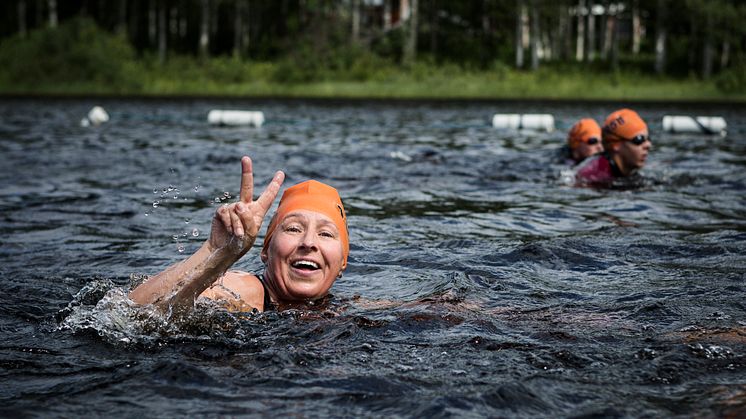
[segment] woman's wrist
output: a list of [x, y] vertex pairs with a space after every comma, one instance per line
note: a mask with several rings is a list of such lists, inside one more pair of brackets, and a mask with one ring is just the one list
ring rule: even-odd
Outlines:
[[206, 255], [213, 259], [228, 260], [231, 264], [237, 261], [251, 249], [255, 241], [255, 238], [249, 241], [239, 238], [236, 236], [232, 236], [228, 243], [221, 246], [214, 245], [209, 239], [204, 242], [200, 251]]
[[232, 263], [238, 260], [240, 256], [233, 248], [233, 240], [227, 244], [223, 246], [216, 246], [208, 240], [201, 246], [203, 247], [199, 250], [211, 259], [215, 259], [224, 260], [226, 259]]

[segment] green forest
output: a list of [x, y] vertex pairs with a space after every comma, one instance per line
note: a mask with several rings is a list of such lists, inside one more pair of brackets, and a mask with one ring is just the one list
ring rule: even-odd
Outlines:
[[0, 6], [0, 95], [107, 95], [384, 98], [586, 99], [597, 100], [705, 100], [739, 102], [746, 100], [746, 3], [734, 0], [347, 0], [5, 0]]

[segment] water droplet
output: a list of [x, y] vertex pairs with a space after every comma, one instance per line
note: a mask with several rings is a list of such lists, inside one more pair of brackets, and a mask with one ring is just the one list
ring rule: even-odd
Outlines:
[[179, 253], [183, 253], [185, 250], [185, 246], [181, 245], [180, 244], [177, 248]]
[[221, 202], [221, 199], [218, 197], [217, 196], [214, 200], [215, 203], [217, 203]]
[[157, 194], [159, 192], [158, 188], [154, 188], [153, 191], [154, 194]]
[[144, 214], [146, 218], [147, 217], [149, 216], [149, 213], [146, 213]]
[[179, 236], [178, 235], [174, 235], [172, 236], [173, 240], [178, 241]]
[[197, 192], [200, 188], [201, 185], [198, 184], [194, 186], [194, 191]]
[[229, 192], [224, 192], [223, 195], [226, 198], [230, 198], [231, 196]]
[[183, 221], [187, 224], [191, 223], [190, 222], [190, 219], [188, 218]]
[[156, 200], [157, 201], [154, 201], [152, 205], [154, 209], [155, 208], [158, 208], [160, 204], [160, 201]]
[[196, 228], [195, 227], [192, 231], [192, 236], [195, 237], [199, 236], [199, 234], [200, 234], [198, 229]]

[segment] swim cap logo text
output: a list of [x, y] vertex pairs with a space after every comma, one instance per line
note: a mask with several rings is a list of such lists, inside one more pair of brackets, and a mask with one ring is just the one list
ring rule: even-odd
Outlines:
[[606, 128], [607, 132], [611, 132], [611, 133], [615, 132], [618, 127], [626, 124], [623, 116], [619, 116], [613, 120]]

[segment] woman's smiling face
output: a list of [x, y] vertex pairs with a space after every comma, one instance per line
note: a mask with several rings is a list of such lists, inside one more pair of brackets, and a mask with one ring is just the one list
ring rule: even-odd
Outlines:
[[266, 266], [265, 278], [274, 298], [280, 301], [297, 301], [315, 299], [325, 296], [340, 273], [346, 266], [343, 246], [337, 226], [329, 217], [318, 212], [307, 210], [297, 210], [289, 213], [280, 221], [266, 251], [262, 250], [261, 257]]

